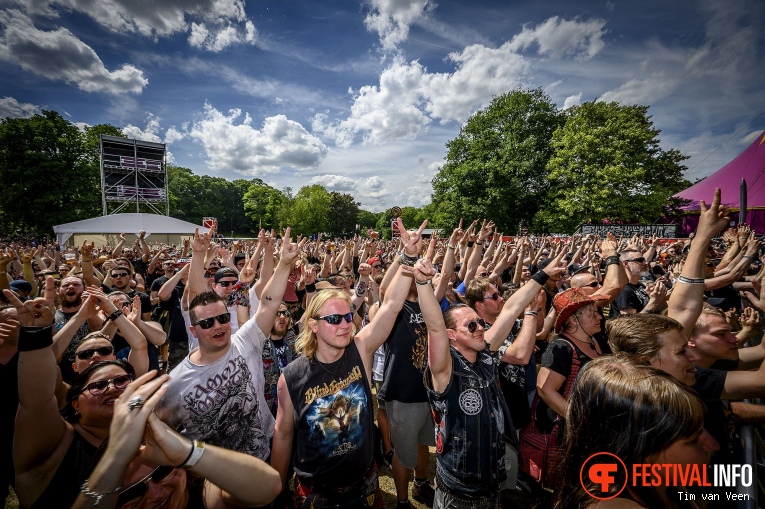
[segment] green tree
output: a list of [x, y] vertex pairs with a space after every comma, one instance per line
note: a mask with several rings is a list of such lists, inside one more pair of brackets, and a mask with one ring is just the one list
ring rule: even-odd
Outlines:
[[45, 111], [30, 118], [7, 118], [0, 121], [0, 177], [3, 183], [3, 191], [0, 195], [0, 232], [12, 236], [18, 232], [52, 235], [54, 225], [78, 220], [100, 215], [100, 178], [97, 169], [87, 164], [83, 133], [55, 111]]
[[552, 141], [554, 152], [548, 163], [548, 176], [552, 186], [548, 197], [533, 222], [536, 230], [556, 232], [572, 232], [579, 224], [607, 220], [633, 223], [652, 222], [661, 215], [669, 197], [691, 185], [682, 175], [687, 168], [680, 163], [687, 158], [675, 150], [664, 150], [660, 147], [659, 130], [654, 127], [646, 105], [623, 106], [616, 103], [588, 102], [570, 109], [564, 127], [554, 133]]
[[328, 233], [332, 236], [351, 236], [355, 234], [358, 221], [360, 203], [356, 202], [352, 195], [332, 191], [330, 194], [331, 203], [327, 226]]
[[359, 210], [358, 217], [357, 221], [360, 226], [361, 232], [365, 233], [367, 229], [371, 228], [375, 228], [379, 215], [369, 211], [363, 210]]
[[439, 227], [451, 230], [461, 218], [469, 219], [491, 217], [503, 231], [515, 231], [519, 222], [531, 220], [548, 190], [545, 167], [552, 153], [550, 142], [553, 132], [564, 122], [564, 117], [541, 89], [529, 90], [515, 90], [494, 98], [489, 106], [470, 117], [456, 138], [447, 143], [446, 162], [433, 180], [433, 206], [427, 210], [435, 214], [428, 218]]
[[252, 221], [255, 226], [259, 225], [268, 230], [280, 228], [279, 215], [286, 197], [278, 190], [266, 184], [260, 179], [256, 178], [251, 181], [247, 190], [243, 196], [243, 201], [245, 214]]
[[329, 223], [329, 217], [331, 210], [332, 198], [325, 188], [320, 185], [316, 184], [301, 188], [295, 196], [290, 205], [289, 216], [290, 220], [288, 224], [292, 229], [292, 233], [308, 236], [320, 232], [326, 231]]
[[206, 214], [198, 215], [198, 204], [202, 194], [202, 182], [199, 176], [195, 175], [191, 169], [173, 165], [167, 165], [168, 177], [168, 189], [170, 205], [170, 215], [176, 218], [195, 223], [199, 223]]

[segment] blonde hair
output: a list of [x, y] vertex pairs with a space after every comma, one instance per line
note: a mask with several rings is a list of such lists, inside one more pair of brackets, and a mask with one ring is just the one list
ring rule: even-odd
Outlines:
[[[311, 328], [312, 322], [316, 323], [316, 319], [320, 314], [320, 308], [328, 301], [334, 299], [343, 300], [350, 305], [351, 301], [350, 295], [342, 289], [326, 289], [318, 291], [309, 304], [303, 317], [305, 321], [304, 326], [297, 339], [295, 346], [298, 353], [304, 355], [309, 359], [313, 359], [316, 351], [318, 342], [317, 337]], [[352, 330], [351, 337], [356, 334], [355, 326]]]
[[727, 320], [724, 313], [719, 309], [705, 303], [702, 308], [701, 314], [699, 316], [695, 324], [691, 333], [691, 337], [697, 337], [700, 333], [700, 331], [708, 326], [708, 322], [705, 318], [705, 315], [717, 316]]

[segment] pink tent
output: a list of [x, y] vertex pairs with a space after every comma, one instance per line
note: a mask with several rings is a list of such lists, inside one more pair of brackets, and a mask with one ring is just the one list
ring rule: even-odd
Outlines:
[[730, 162], [710, 176], [689, 188], [677, 194], [676, 197], [691, 200], [690, 204], [684, 207], [688, 214], [683, 217], [677, 233], [685, 236], [696, 229], [700, 207], [699, 200], [704, 200], [708, 205], [714, 197], [715, 188], [721, 188], [722, 202], [732, 208], [731, 220], [732, 226], [738, 223], [738, 219], [740, 207], [740, 188], [741, 180], [745, 179], [747, 184], [746, 221], [754, 229], [757, 234], [765, 234], [765, 132], [754, 140], [751, 145]]

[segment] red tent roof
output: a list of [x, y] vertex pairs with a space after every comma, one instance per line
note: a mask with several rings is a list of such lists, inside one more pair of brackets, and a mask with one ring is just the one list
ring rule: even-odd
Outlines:
[[754, 208], [765, 208], [765, 131], [755, 139], [750, 146], [722, 168], [698, 183], [676, 195], [680, 198], [692, 200], [690, 204], [684, 208], [688, 210], [699, 210], [699, 200], [704, 200], [708, 205], [714, 197], [715, 188], [721, 188], [722, 202], [732, 208], [737, 208], [740, 204], [740, 184], [742, 178], [746, 180], [747, 186], [747, 210]]

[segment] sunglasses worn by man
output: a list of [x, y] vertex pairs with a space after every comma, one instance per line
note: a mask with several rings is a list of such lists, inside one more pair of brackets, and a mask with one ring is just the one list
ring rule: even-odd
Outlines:
[[205, 330], [212, 328], [214, 325], [215, 321], [222, 325], [230, 322], [231, 316], [229, 312], [227, 312], [220, 315], [213, 317], [200, 320], [191, 325], [197, 326], [196, 325]]
[[99, 348], [87, 349], [83, 350], [76, 353], [77, 358], [82, 360], [86, 360], [92, 358], [95, 353], [102, 357], [112, 354], [114, 350], [113, 346], [104, 346]]

